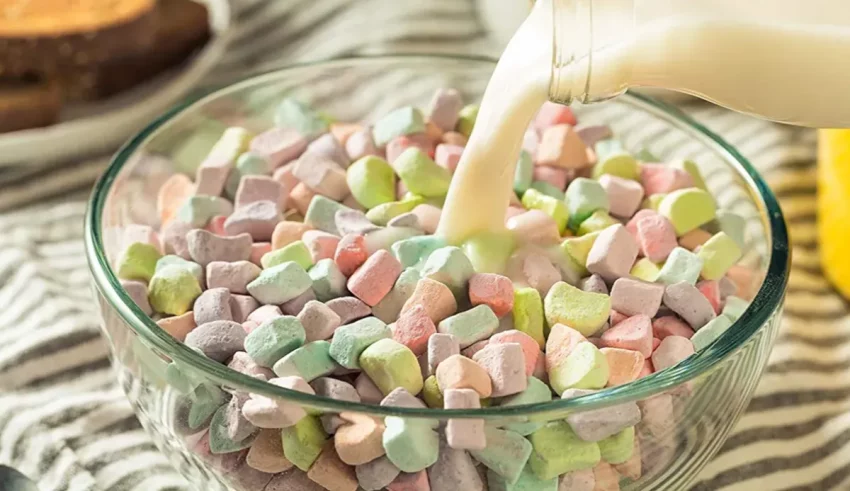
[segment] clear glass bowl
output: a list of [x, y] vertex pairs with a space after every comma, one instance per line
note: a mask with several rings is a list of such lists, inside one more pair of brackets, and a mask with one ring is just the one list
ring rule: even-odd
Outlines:
[[[109, 262], [117, 253], [117, 233], [129, 222], [158, 226], [155, 205], [156, 190], [162, 181], [175, 172], [191, 172], [225, 127], [235, 125], [258, 129], [269, 127], [274, 102], [284, 94], [296, 96], [342, 121], [369, 121], [400, 105], [426, 105], [435, 88], [456, 86], [468, 101], [479, 101], [494, 66], [492, 59], [417, 56], [353, 59], [296, 66], [256, 77], [178, 106], [148, 126], [123, 147], [94, 189], [86, 222], [86, 249], [114, 366], [140, 420], [160, 448], [197, 489], [291, 490], [307, 478], [297, 468], [271, 476], [252, 469], [245, 463], [247, 449], [217, 455], [209, 451], [207, 420], [190, 429], [186, 414], [195, 405], [195, 418], [205, 415], [204, 402], [213, 409], [234, 394], [252, 394], [283, 399], [306, 408], [310, 414], [334, 414], [344, 411], [441, 423], [450, 418], [483, 419], [493, 427], [519, 422], [556, 422], [570, 414], [637, 401], [644, 415], [636, 431], [640, 447], [641, 473], [620, 479], [622, 489], [684, 489], [719, 449], [751, 398], [777, 333], [790, 261], [785, 223], [775, 197], [747, 160], [720, 138], [675, 109], [644, 97], [629, 95], [599, 105], [575, 108], [583, 123], [606, 123], [634, 151], [646, 149], [664, 162], [687, 157], [698, 163], [721, 207], [740, 213], [747, 221], [746, 264], [754, 270], [751, 307], [716, 343], [672, 368], [624, 385], [575, 399], [513, 407], [492, 407], [475, 410], [414, 409], [346, 403], [284, 389], [242, 374], [206, 358], [173, 339], [141, 311], [124, 292]], [[487, 470], [478, 466], [485, 484]], [[442, 491], [435, 481], [432, 490]]]

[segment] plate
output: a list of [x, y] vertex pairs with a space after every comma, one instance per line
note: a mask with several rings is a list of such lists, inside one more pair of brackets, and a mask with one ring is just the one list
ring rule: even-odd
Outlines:
[[221, 58], [233, 32], [230, 28], [230, 11], [227, 0], [195, 0], [207, 6], [211, 27], [211, 37], [207, 44], [180, 66], [162, 74], [141, 85], [105, 100], [63, 108], [61, 121], [48, 127], [23, 130], [0, 134], [0, 166], [17, 165], [37, 165], [102, 154], [112, 151], [143, 126], [172, 106], [196, 86]]

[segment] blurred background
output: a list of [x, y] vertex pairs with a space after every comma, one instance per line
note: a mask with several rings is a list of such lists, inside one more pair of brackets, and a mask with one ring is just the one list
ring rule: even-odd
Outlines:
[[[58, 11], [73, 4], [48, 0], [0, 0], [0, 124], [8, 125], [0, 141], [0, 464], [10, 464], [37, 478], [41, 490], [110, 490], [189, 489], [141, 429], [109, 367], [89, 289], [89, 277], [82, 248], [82, 221], [89, 190], [120, 143], [182, 98], [281, 66], [335, 57], [397, 53], [458, 53], [497, 56], [531, 5], [525, 0], [206, 0], [201, 11], [183, 6], [178, 10], [188, 17], [160, 13], [177, 0], [158, 0], [160, 41], [150, 32], [145, 51], [116, 69], [105, 60], [77, 59], [53, 46], [58, 60], [75, 59], [72, 81], [54, 85], [53, 67], [28, 67], [35, 77], [14, 74], [9, 60], [47, 60], [51, 57], [13, 56], [15, 44], [2, 36], [20, 13], [40, 9], [58, 20]], [[833, 291], [820, 272], [815, 221], [815, 132], [767, 123], [692, 100], [678, 98], [682, 108], [727, 139], [759, 168], [782, 202], [791, 229], [794, 261], [783, 326], [771, 363], [752, 404], [733, 435], [694, 488], [700, 490], [850, 490], [850, 387], [844, 374], [850, 369], [850, 319], [845, 301]], [[21, 114], [31, 114], [35, 107], [46, 116], [23, 129]], [[115, 90], [72, 92], [68, 87], [96, 88], [99, 80]], [[93, 44], [79, 49], [97, 52], [106, 43], [95, 36]], [[143, 5], [154, 0], [112, 0], [114, 4]], [[119, 72], [134, 75], [117, 83], [109, 76]], [[152, 59], [160, 60], [159, 70], [146, 70]], [[178, 37], [191, 25], [194, 37]], [[106, 0], [80, 0], [95, 5]], [[186, 40], [178, 51], [176, 39]]]

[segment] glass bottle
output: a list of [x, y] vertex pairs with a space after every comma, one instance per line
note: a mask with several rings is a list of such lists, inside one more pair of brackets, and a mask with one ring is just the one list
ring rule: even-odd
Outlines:
[[813, 127], [850, 127], [850, 8], [850, 2], [822, 0], [540, 0], [536, 8], [552, 8], [553, 54], [550, 99], [560, 102], [594, 102], [614, 97], [629, 88], [646, 87], [669, 89], [694, 95], [732, 109], [774, 121]]

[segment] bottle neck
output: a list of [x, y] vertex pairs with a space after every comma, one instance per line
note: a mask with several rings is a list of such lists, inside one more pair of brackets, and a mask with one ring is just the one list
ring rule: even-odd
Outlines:
[[[549, 92], [549, 97], [552, 101], [568, 104], [576, 101], [586, 103], [606, 100], [621, 94], [628, 88], [630, 68], [628, 52], [634, 30], [634, 0], [538, 0], [550, 4], [552, 19], [553, 56]], [[547, 7], [542, 4], [537, 7]]]

